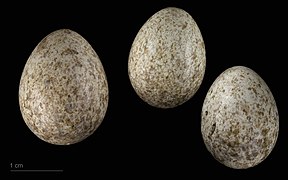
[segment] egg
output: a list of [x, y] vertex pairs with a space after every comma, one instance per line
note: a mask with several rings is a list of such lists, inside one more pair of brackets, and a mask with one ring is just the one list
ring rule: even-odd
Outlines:
[[85, 139], [95, 131], [101, 123], [105, 116], [108, 105], [108, 87], [106, 75], [102, 64], [97, 54], [88, 42], [79, 34], [69, 29], [59, 29], [47, 35], [35, 48], [32, 52], [25, 65], [21, 78], [19, 88], [19, 103], [22, 116], [26, 124], [36, 136], [46, 142], [57, 145], [67, 145], [77, 143]]
[[148, 19], [138, 32], [132, 44], [129, 55], [128, 66], [128, 70], [129, 78], [133, 88], [139, 97], [151, 106], [159, 108], [173, 108], [182, 104], [189, 100], [198, 90], [202, 82], [204, 76], [206, 64], [205, 48], [203, 39], [199, 28], [191, 15], [182, 9], [175, 7], [167, 7], [157, 12]]
[[234, 66], [229, 68], [219, 75], [210, 88], [205, 98], [202, 109], [201, 120], [201, 131], [204, 142], [208, 150], [214, 157], [218, 161], [228, 167], [235, 169], [245, 169], [253, 167], [265, 160], [274, 148], [277, 140], [279, 129], [279, 116], [275, 100], [269, 88], [262, 78], [253, 70], [244, 66]]

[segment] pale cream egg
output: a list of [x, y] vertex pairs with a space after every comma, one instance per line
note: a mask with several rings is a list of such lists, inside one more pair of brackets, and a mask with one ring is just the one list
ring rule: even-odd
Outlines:
[[100, 60], [97, 54], [88, 42], [79, 34], [69, 29], [59, 29], [46, 36], [35, 48], [27, 61], [22, 74], [19, 87], [19, 102], [22, 115], [26, 124], [35, 135], [41, 139], [51, 144], [64, 145], [74, 144], [83, 140], [92, 134], [98, 127], [104, 118], [108, 105], [108, 85], [104, 69]]
[[264, 161], [274, 148], [277, 140], [279, 129], [279, 116], [275, 100], [269, 88], [262, 78], [254, 71], [247, 67], [239, 66], [229, 68], [219, 75], [210, 88], [203, 103], [202, 112], [201, 130], [204, 142], [208, 150], [214, 157], [218, 161], [228, 167], [238, 169], [244, 169], [252, 167]]
[[140, 98], [152, 106], [160, 108], [172, 108], [180, 105], [186, 102], [196, 93], [200, 86], [204, 76], [206, 64], [205, 45], [199, 28], [190, 14], [182, 9], [174, 7], [167, 7], [157, 12], [146, 21], [137, 34], [132, 45], [129, 56], [128, 67], [128, 72], [131, 84]]

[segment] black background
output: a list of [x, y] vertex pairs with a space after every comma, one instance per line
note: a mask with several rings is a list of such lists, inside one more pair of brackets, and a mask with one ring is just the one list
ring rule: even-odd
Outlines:
[[[222, 3], [216, 3], [185, 1], [137, 1], [124, 4], [120, 3], [102, 2], [85, 3], [81, 1], [74, 4], [72, 2], [62, 5], [55, 3], [41, 3], [28, 6], [21, 6], [21, 13], [12, 6], [7, 6], [8, 14], [3, 14], [4, 24], [2, 38], [6, 57], [2, 60], [5, 64], [3, 79], [5, 83], [2, 88], [8, 91], [3, 98], [9, 100], [5, 103], [4, 113], [8, 113], [2, 121], [8, 122], [8, 127], [2, 127], [5, 133], [4, 139], [8, 143], [5, 147], [9, 153], [6, 157], [7, 161], [3, 162], [7, 172], [12, 176], [21, 175], [25, 176], [30, 173], [11, 172], [10, 163], [23, 164], [25, 169], [64, 169], [62, 173], [34, 173], [34, 175], [66, 176], [78, 174], [89, 175], [98, 179], [113, 177], [139, 179], [140, 177], [159, 178], [175, 177], [179, 179], [190, 179], [198, 175], [217, 178], [232, 177], [263, 177], [284, 175], [285, 166], [288, 159], [287, 122], [287, 102], [286, 73], [284, 63], [285, 59], [283, 55], [285, 41], [282, 34], [285, 26], [283, 5], [277, 4]], [[18, 102], [18, 91], [21, 74], [25, 64], [32, 51], [41, 40], [51, 32], [62, 28], [67, 28], [75, 31], [84, 37], [92, 46], [100, 58], [105, 70], [109, 86], [109, 104], [105, 118], [95, 133], [80, 143], [67, 146], [60, 146], [49, 144], [37, 138], [26, 126], [20, 112]], [[218, 163], [207, 150], [202, 140], [200, 127], [202, 103], [209, 88], [218, 75], [226, 69], [236, 65], [243, 65], [251, 68], [261, 76], [270, 88], [277, 103], [280, 119], [280, 128], [278, 140], [275, 147], [267, 159], [255, 167], [244, 170], [235, 170]], [[131, 86], [128, 76], [128, 58], [131, 45], [138, 31], [148, 18], [161, 9], [170, 6], [182, 8], [192, 16], [200, 28], [205, 43], [207, 60], [205, 76], [202, 85], [194, 97], [182, 105], [172, 109], [160, 109], [149, 106], [138, 97]]]

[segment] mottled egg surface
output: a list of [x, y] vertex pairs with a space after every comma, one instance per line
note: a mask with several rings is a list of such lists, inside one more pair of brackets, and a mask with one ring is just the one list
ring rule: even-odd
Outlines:
[[243, 66], [234, 66], [223, 72], [214, 82], [210, 88], [203, 103], [202, 112], [201, 130], [204, 142], [209, 152], [213, 155], [216, 160], [229, 167], [236, 169], [244, 169], [252, 167], [263, 161], [271, 152], [277, 140], [279, 129], [279, 119], [278, 112], [274, 98], [269, 88], [262, 78], [257, 73], [251, 69]]
[[182, 9], [174, 7], [167, 7], [157, 12], [145, 22], [137, 34], [134, 40], [130, 51], [128, 65], [128, 72], [131, 83], [134, 89], [140, 98], [152, 106], [160, 108], [172, 108], [182, 104], [190, 99], [196, 92], [199, 88], [202, 82], [204, 76], [206, 64], [205, 48], [203, 39], [200, 31], [192, 16]]
[[80, 35], [74, 31], [67, 29], [61, 29], [53, 32], [46, 36], [36, 47], [31, 54], [25, 66], [21, 77], [19, 89], [19, 100], [21, 113], [26, 124], [35, 135], [48, 143], [60, 145], [67, 145], [79, 142], [91, 135], [98, 127], [104, 118], [108, 104], [108, 86], [106, 76], [101, 62], [98, 56], [89, 43]]

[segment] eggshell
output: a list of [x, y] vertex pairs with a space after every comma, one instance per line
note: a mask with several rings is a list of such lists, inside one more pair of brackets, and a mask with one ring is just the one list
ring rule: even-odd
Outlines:
[[182, 104], [187, 101], [196, 93], [200, 86], [204, 76], [206, 64], [205, 48], [203, 39], [200, 31], [192, 16], [182, 9], [174, 7], [167, 7], [157, 12], [144, 23], [134, 40], [130, 51], [128, 65], [128, 72], [131, 83], [134, 89], [140, 98], [152, 106], [160, 108], [172, 108]]
[[79, 34], [69, 29], [61, 29], [53, 32], [48, 35], [36, 46], [25, 65], [21, 78], [19, 88], [19, 99], [20, 109], [24, 120], [27, 125], [34, 134], [41, 139], [51, 144], [64, 145], [74, 144], [83, 140], [92, 134], [98, 127], [104, 118], [108, 105], [108, 86], [106, 76], [100, 60], [98, 56], [89, 43]]
[[279, 118], [276, 103], [272, 94], [269, 88], [262, 78], [254, 71], [248, 67], [240, 66], [235, 66], [228, 69], [218, 76], [210, 88], [206, 96], [202, 109], [202, 113], [201, 130], [204, 142], [208, 150], [214, 157], [217, 160], [228, 167], [238, 169], [244, 169], [252, 167], [263, 161], [271, 152], [274, 147], [277, 140], [279, 129]]

